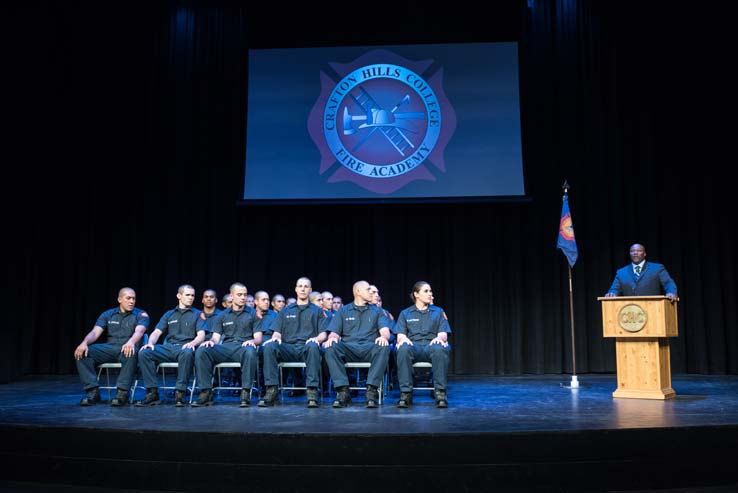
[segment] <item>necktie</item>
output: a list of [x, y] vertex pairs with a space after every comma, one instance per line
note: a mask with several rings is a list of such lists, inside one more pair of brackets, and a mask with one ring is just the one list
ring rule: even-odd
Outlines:
[[641, 273], [641, 267], [640, 265], [636, 265], [635, 267], [635, 271], [636, 277], [639, 277]]

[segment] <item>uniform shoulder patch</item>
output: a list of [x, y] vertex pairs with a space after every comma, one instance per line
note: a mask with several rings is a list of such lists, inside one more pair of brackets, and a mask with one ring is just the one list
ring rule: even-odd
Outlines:
[[442, 311], [442, 315], [444, 318], [444, 319], [448, 320], [448, 318], [445, 312], [446, 311]]
[[141, 311], [141, 316], [144, 317], [148, 318], [150, 316], [146, 313], [148, 312], [143, 311], [142, 313]]

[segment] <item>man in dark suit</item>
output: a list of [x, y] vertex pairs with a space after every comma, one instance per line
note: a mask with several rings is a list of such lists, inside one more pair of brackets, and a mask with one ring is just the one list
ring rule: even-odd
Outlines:
[[638, 296], [663, 295], [673, 302], [677, 299], [677, 286], [663, 265], [653, 262], [646, 262], [646, 251], [644, 246], [639, 244], [633, 244], [630, 249], [631, 264], [617, 270], [614, 280], [605, 297], [628, 296]]

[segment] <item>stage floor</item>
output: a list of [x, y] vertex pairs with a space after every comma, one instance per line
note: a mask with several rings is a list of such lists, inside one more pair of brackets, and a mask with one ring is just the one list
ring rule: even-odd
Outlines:
[[332, 409], [330, 396], [319, 409], [306, 409], [303, 396], [290, 398], [272, 408], [239, 408], [237, 396], [222, 395], [211, 408], [176, 408], [170, 396], [161, 406], [113, 408], [104, 403], [87, 408], [77, 405], [83, 393], [76, 375], [31, 377], [0, 387], [0, 492], [7, 486], [23, 491], [63, 490], [69, 484], [84, 488], [111, 488], [166, 491], [231, 491], [244, 489], [244, 484], [257, 491], [382, 491], [512, 491], [632, 491], [717, 492], [738, 491], [738, 376], [673, 375], [674, 400], [613, 399], [616, 375], [579, 375], [580, 389], [569, 389], [570, 375], [501, 377], [483, 376], [452, 376], [449, 382], [449, 409], [437, 409], [429, 391], [417, 391], [413, 408], [397, 409], [398, 390], [391, 392], [380, 409], [366, 409], [361, 392], [351, 408]]
[[[80, 407], [78, 403], [83, 394], [76, 375], [35, 377], [0, 386], [0, 424], [59, 427], [102, 428], [111, 430], [214, 431], [225, 433], [354, 434], [438, 433], [526, 432], [738, 425], [738, 376], [675, 375], [672, 382], [677, 397], [668, 401], [611, 398], [616, 386], [615, 375], [579, 375], [580, 389], [569, 389], [571, 376], [559, 375], [504, 377], [476, 376], [451, 376], [448, 387], [449, 409], [437, 409], [429, 391], [415, 391], [414, 406], [408, 409], [396, 408], [399, 391], [391, 391], [379, 409], [364, 409], [363, 392], [354, 398], [352, 407], [342, 409], [332, 409], [332, 397], [326, 397], [319, 409], [306, 409], [303, 397], [284, 397], [284, 403], [271, 408], [258, 408], [253, 398], [251, 408], [238, 408], [238, 397], [225, 394], [217, 398], [214, 406], [202, 408], [176, 408], [170, 396], [161, 405], [142, 408], [131, 406], [114, 408], [104, 403], [89, 407]], [[144, 392], [138, 389], [135, 399], [140, 399]]]

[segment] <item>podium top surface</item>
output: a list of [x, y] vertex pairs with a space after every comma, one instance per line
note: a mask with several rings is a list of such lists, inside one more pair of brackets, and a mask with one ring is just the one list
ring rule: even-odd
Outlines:
[[598, 297], [597, 300], [602, 301], [611, 301], [618, 300], [622, 301], [633, 300], [658, 300], [662, 299], [664, 300], [669, 299], [662, 295], [650, 295], [648, 296], [628, 296], [602, 297]]

